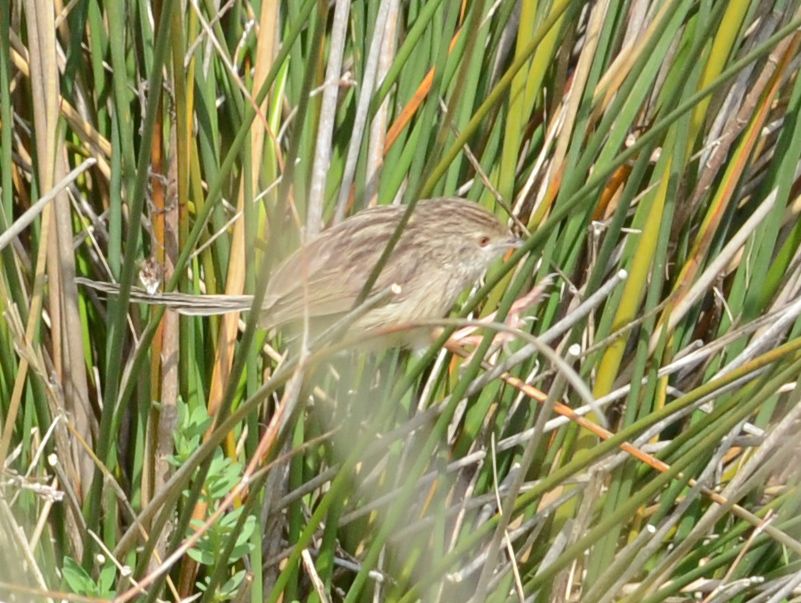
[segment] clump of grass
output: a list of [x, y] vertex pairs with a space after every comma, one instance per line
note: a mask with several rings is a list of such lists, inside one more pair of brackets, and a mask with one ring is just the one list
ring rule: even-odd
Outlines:
[[[794, 3], [672, 1], [645, 3], [503, 0], [496, 2], [257, 2], [136, 4], [15, 0], [0, 6], [0, 533], [9, 534], [1, 554], [26, 559], [22, 571], [0, 576], [6, 597], [235, 600], [517, 600], [658, 601], [673, 598], [784, 601], [796, 588], [798, 493], [794, 468], [801, 341], [798, 337], [799, 54], [801, 15]], [[316, 346], [304, 360], [290, 355], [280, 334], [259, 332], [252, 316], [187, 317], [130, 303], [129, 291], [139, 280], [188, 293], [259, 293], [275, 263], [300, 241], [363, 207], [457, 194], [492, 209], [526, 235], [526, 244], [461, 301], [454, 315], [494, 320], [457, 346], [440, 340], [425, 354], [342, 352], [337, 345]], [[76, 284], [76, 275], [120, 284], [120, 294], [107, 300]], [[470, 321], [444, 321], [448, 333]]]

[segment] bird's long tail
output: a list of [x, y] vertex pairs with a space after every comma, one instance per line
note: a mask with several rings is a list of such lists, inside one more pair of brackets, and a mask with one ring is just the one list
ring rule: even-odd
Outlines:
[[[165, 306], [183, 315], [196, 316], [206, 316], [223, 314], [240, 311], [250, 310], [253, 300], [253, 295], [196, 295], [173, 292], [151, 294], [143, 289], [133, 286], [129, 295], [132, 302]], [[119, 284], [96, 281], [77, 276], [76, 283], [108, 295], [119, 295]]]

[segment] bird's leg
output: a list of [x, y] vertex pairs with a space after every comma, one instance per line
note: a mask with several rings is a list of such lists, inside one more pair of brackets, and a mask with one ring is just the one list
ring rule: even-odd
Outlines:
[[[513, 302], [504, 324], [515, 330], [521, 328], [525, 319], [522, 315], [538, 301], [544, 292], [553, 282], [553, 277], [549, 275], [527, 293]], [[477, 346], [483, 337], [473, 334], [481, 327], [469, 326], [455, 332], [447, 342], [449, 346]], [[514, 334], [506, 332], [497, 332], [493, 341], [493, 347], [507, 343], [514, 339]], [[493, 313], [480, 320], [483, 322], [492, 322], [497, 314]]]

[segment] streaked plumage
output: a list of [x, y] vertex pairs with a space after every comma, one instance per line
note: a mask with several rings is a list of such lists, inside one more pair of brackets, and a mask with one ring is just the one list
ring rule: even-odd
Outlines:
[[[395, 283], [401, 286], [401, 293], [384, 306], [370, 312], [354, 325], [365, 330], [425, 318], [439, 318], [446, 314], [461, 291], [475, 282], [492, 261], [518, 242], [493, 214], [474, 203], [452, 197], [420, 201], [372, 290], [381, 291]], [[261, 323], [267, 329], [301, 319], [305, 305], [310, 318], [342, 315], [351, 309], [405, 211], [405, 206], [384, 206], [362, 211], [322, 233], [286, 259], [278, 268], [269, 283]]]

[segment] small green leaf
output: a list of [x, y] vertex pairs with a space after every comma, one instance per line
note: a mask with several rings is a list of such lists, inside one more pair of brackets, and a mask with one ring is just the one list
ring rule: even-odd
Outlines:
[[95, 583], [83, 567], [70, 557], [66, 557], [62, 569], [62, 575], [67, 585], [73, 593], [84, 595], [92, 595], [97, 591], [97, 587]]

